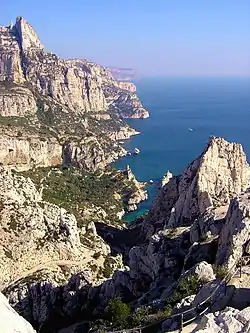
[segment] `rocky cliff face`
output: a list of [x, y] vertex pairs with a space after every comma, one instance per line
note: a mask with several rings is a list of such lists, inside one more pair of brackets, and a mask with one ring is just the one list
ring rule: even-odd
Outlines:
[[37, 109], [35, 98], [31, 91], [25, 87], [16, 85], [12, 83], [4, 82], [0, 82], [0, 116], [7, 116], [11, 117], [16, 116], [28, 116], [36, 113]]
[[234, 143], [230, 143], [221, 138], [212, 137], [209, 141], [207, 146], [202, 154], [190, 164], [188, 168], [180, 176], [171, 178], [167, 184], [162, 189], [151, 209], [148, 220], [145, 224], [145, 233], [150, 236], [158, 227], [174, 227], [184, 225], [191, 225], [194, 221], [209, 208], [213, 208], [228, 205], [231, 199], [245, 190], [249, 186], [250, 178], [250, 169], [241, 145]]
[[[99, 280], [102, 274], [98, 271], [98, 267], [102, 267], [106, 256], [110, 255], [110, 249], [97, 234], [94, 225], [88, 222], [83, 225], [79, 226], [74, 215], [56, 205], [42, 200], [41, 194], [30, 179], [2, 169], [0, 173], [0, 200], [1, 204], [0, 221], [0, 256], [1, 270], [0, 274], [1, 288], [33, 274], [38, 274], [37, 278], [42, 278], [43, 274], [48, 275], [52, 281], [66, 281], [69, 274], [87, 270], [91, 272], [92, 276], [92, 282], [97, 280], [97, 272]], [[95, 272], [90, 269], [91, 265], [97, 266]], [[121, 263], [118, 257], [113, 263], [119, 262], [118, 267]], [[91, 248], [88, 242], [92, 242]], [[67, 266], [66, 270], [62, 269]], [[46, 270], [46, 274], [42, 271]]]
[[[123, 84], [116, 81], [108, 70], [100, 66], [82, 59], [63, 60], [54, 54], [45, 51], [41, 43], [37, 34], [28, 22], [22, 18], [18, 17], [15, 25], [8, 27], [2, 27], [0, 31], [0, 81], [12, 81], [18, 83], [28, 82], [41, 93], [52, 98], [56, 101], [71, 109], [78, 113], [92, 111], [96, 112], [108, 110], [111, 106], [115, 105], [115, 110], [123, 116], [126, 112], [133, 117], [147, 117], [148, 113], [142, 106], [139, 100], [135, 94], [135, 87], [131, 84]], [[108, 93], [113, 91], [114, 89], [115, 93]]]
[[244, 254], [249, 254], [250, 234], [250, 203], [249, 198], [250, 192], [249, 188], [245, 193], [241, 194], [238, 198], [234, 198], [231, 202], [227, 212], [225, 222], [221, 231], [218, 245], [218, 249], [216, 261], [217, 265], [226, 266], [230, 268], [237, 264], [243, 255]]
[[[77, 273], [63, 287], [55, 276], [49, 277], [44, 273], [37, 278], [33, 274], [29, 275], [29, 284], [23, 278], [5, 290], [15, 308], [24, 313], [26, 318], [46, 332], [46, 327], [52, 323], [58, 328], [63, 327], [62, 319], [67, 318], [67, 325], [76, 318], [88, 318], [93, 313], [98, 314], [102, 313], [110, 298], [120, 297], [126, 302], [138, 307], [149, 304], [156, 299], [160, 310], [166, 300], [171, 300], [171, 305], [185, 297], [181, 294], [189, 287], [181, 283], [189, 276], [194, 276], [198, 283], [195, 288], [197, 288], [207, 281], [215, 280], [212, 264], [232, 267], [242, 255], [249, 252], [249, 193], [241, 194], [238, 198], [237, 193], [246, 189], [249, 169], [241, 145], [231, 144], [220, 138], [212, 138], [202, 155], [189, 166], [182, 176], [169, 178], [168, 183], [164, 185], [153, 207], [158, 203], [159, 222], [155, 219], [157, 215], [149, 215], [144, 222], [133, 225], [127, 230], [120, 230], [122, 242], [129, 244], [128, 267], [116, 271], [112, 278], [95, 287], [85, 273]], [[168, 224], [172, 209], [178, 203], [178, 211], [185, 212], [189, 217], [187, 225], [174, 227]], [[14, 209], [8, 210], [3, 200], [3, 221], [10, 221], [9, 215]], [[198, 191], [197, 187], [207, 191], [205, 203], [209, 202], [208, 208], [203, 211], [204, 205], [199, 205], [205, 197], [202, 190]], [[13, 197], [11, 189], [15, 184], [10, 184], [5, 196]], [[146, 230], [148, 236], [142, 240], [138, 235]], [[40, 204], [38, 199], [34, 198], [30, 201]], [[51, 309], [58, 308], [56, 315]], [[59, 225], [55, 218], [55, 222], [49, 225]], [[15, 234], [8, 236], [15, 240]], [[231, 197], [231, 202], [228, 209], [228, 202]], [[225, 178], [221, 179], [222, 170]], [[14, 196], [22, 198], [19, 193]], [[69, 243], [68, 239], [62, 249]], [[153, 218], [151, 226], [149, 218]], [[193, 185], [194, 179], [198, 185]], [[21, 191], [26, 191], [24, 185]], [[33, 217], [26, 220], [31, 222]], [[53, 229], [58, 232], [57, 226]], [[205, 171], [207, 176], [204, 181]], [[12, 201], [7, 201], [10, 206]], [[186, 206], [186, 201], [191, 204]], [[73, 233], [76, 238], [78, 233]], [[191, 207], [190, 213], [187, 207]], [[43, 214], [49, 215], [42, 210]], [[4, 229], [3, 235], [7, 234]], [[190, 202], [191, 197], [194, 203]], [[10, 269], [6, 267], [8, 273]]]
[[137, 133], [121, 120], [121, 116], [128, 117], [147, 117], [148, 114], [135, 94], [133, 84], [126, 83], [126, 86], [115, 80], [109, 71], [101, 66], [81, 59], [65, 60], [60, 59], [54, 54], [46, 52], [36, 33], [29, 23], [19, 16], [13, 26], [0, 28], [0, 117], [1, 133], [0, 144], [2, 148], [0, 161], [3, 165], [20, 170], [26, 170], [33, 167], [55, 165], [62, 163], [69, 164], [90, 170], [94, 170], [104, 167], [119, 157], [126, 155], [126, 150], [114, 141], [126, 139]]
[[55, 166], [61, 164], [62, 149], [58, 141], [54, 138], [50, 138], [44, 139], [38, 136], [34, 135], [28, 137], [24, 135], [18, 136], [13, 136], [6, 133], [5, 134], [1, 133], [0, 144], [0, 160], [2, 164], [11, 169], [12, 168], [21, 171], [29, 169], [33, 167], [45, 166]]

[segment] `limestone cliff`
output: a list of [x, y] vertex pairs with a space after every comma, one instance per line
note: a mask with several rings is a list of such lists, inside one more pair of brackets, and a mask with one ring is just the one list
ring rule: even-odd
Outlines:
[[107, 69], [97, 64], [82, 59], [63, 60], [54, 54], [46, 52], [36, 33], [29, 23], [19, 16], [14, 25], [0, 28], [0, 142], [1, 150], [0, 163], [10, 168], [21, 170], [26, 170], [33, 167], [55, 165], [63, 163], [91, 170], [102, 168], [119, 157], [126, 155], [126, 150], [115, 141], [126, 139], [138, 133], [123, 122], [121, 117], [147, 117], [148, 115], [135, 93], [135, 87], [127, 82], [125, 86], [116, 80]]
[[[120, 250], [119, 241], [127, 247], [127, 267], [117, 270], [110, 279], [104, 281], [97, 286], [93, 285], [86, 272], [74, 274], [67, 284], [60, 284], [55, 276], [49, 276], [44, 273], [37, 277], [29, 274], [29, 280], [21, 279], [15, 284], [4, 290], [17, 310], [22, 312], [31, 323], [43, 328], [44, 333], [47, 327], [60, 328], [74, 322], [74, 318], [89, 319], [92, 314], [101, 316], [110, 298], [119, 297], [125, 302], [130, 304], [135, 308], [144, 310], [149, 306], [151, 316], [153, 310], [160, 312], [166, 303], [175, 306], [174, 310], [181, 308], [181, 301], [187, 291], [197, 293], [205, 280], [217, 283], [212, 264], [232, 267], [244, 254], [249, 253], [249, 193], [237, 195], [247, 188], [249, 167], [241, 146], [233, 143], [229, 143], [220, 138], [212, 138], [202, 155], [192, 163], [184, 172], [182, 176], [171, 178], [163, 187], [153, 207], [158, 203], [159, 223], [155, 219], [157, 215], [150, 213], [145, 222], [133, 224], [126, 230], [120, 230], [113, 236], [114, 229], [107, 229], [112, 243], [118, 238], [117, 243], [113, 249]], [[185, 212], [185, 217], [189, 217], [187, 225], [175, 227], [167, 224], [177, 202], [181, 212]], [[6, 201], [3, 202], [4, 216], [3, 221], [9, 221], [9, 213], [15, 211], [6, 207]], [[199, 189], [207, 191], [206, 199], [209, 205], [200, 205], [204, 197], [202, 191], [198, 191], [193, 184], [194, 179]], [[196, 280], [192, 282], [192, 288], [181, 282], [189, 276], [195, 276]], [[11, 190], [15, 184], [9, 184], [8, 191], [1, 190], [5, 194], [5, 198], [14, 196]], [[195, 211], [192, 205], [186, 205], [186, 201], [190, 202], [191, 198], [194, 202]], [[146, 231], [147, 235], [143, 239], [138, 236]], [[40, 204], [38, 199], [32, 198], [31, 202]], [[56, 218], [54, 223], [48, 223], [52, 226], [58, 225]], [[15, 196], [22, 200], [22, 196], [15, 192]], [[62, 247], [62, 250], [68, 244], [69, 238]], [[21, 188], [25, 193], [26, 187], [22, 184]], [[149, 221], [153, 217], [151, 230]], [[47, 207], [43, 214], [48, 215]], [[41, 232], [48, 227], [43, 225]], [[224, 179], [220, 178], [223, 170]], [[52, 312], [56, 306], [57, 313]], [[19, 212], [19, 204], [15, 202]], [[156, 312], [156, 320], [160, 318]], [[129, 172], [128, 177], [134, 177]], [[63, 318], [68, 318], [65, 324]], [[29, 218], [26, 224], [33, 219]], [[10, 206], [12, 201], [7, 201]], [[180, 224], [184, 224], [182, 219]], [[10, 269], [6, 267], [8, 273]], [[193, 297], [192, 301], [197, 299]]]
[[56, 101], [73, 110], [77, 113], [92, 111], [96, 112], [111, 109], [124, 116], [144, 118], [148, 116], [148, 112], [143, 108], [138, 98], [135, 94], [135, 89], [133, 84], [123, 84], [116, 81], [109, 71], [103, 67], [82, 59], [62, 60], [55, 54], [50, 52], [46, 52], [36, 33], [29, 23], [21, 17], [18, 17], [15, 24], [9, 27], [1, 27], [0, 32], [0, 81], [11, 81], [17, 83], [29, 83], [41, 93], [52, 98]]
[[0, 142], [0, 160], [2, 164], [9, 168], [13, 168], [20, 171], [26, 170], [33, 167], [45, 166], [55, 166], [61, 164], [62, 160], [61, 157], [62, 153], [62, 149], [58, 141], [54, 138], [48, 138], [44, 139], [36, 135], [33, 135], [28, 137], [25, 135], [18, 136], [11, 135], [7, 133], [1, 133]]
[[10, 117], [17, 116], [28, 116], [36, 113], [37, 109], [35, 98], [31, 91], [25, 87], [16, 85], [10, 82], [0, 82], [0, 116]]
[[250, 169], [241, 145], [234, 143], [230, 143], [221, 138], [211, 137], [203, 153], [189, 165], [180, 176], [171, 178], [167, 184], [162, 189], [158, 197], [156, 198], [149, 215], [148, 220], [145, 224], [145, 233], [150, 236], [157, 229], [165, 226], [169, 228], [184, 225], [191, 225], [194, 221], [209, 208], [228, 205], [231, 199], [245, 190], [249, 186], [250, 178]]
[[225, 222], [221, 231], [218, 245], [218, 249], [216, 261], [217, 265], [226, 266], [230, 268], [237, 264], [241, 258], [245, 254], [249, 255], [250, 235], [250, 203], [249, 196], [250, 190], [248, 189], [245, 193], [241, 194], [238, 198], [234, 198], [231, 202], [227, 212]]
[[[105, 258], [110, 255], [110, 249], [96, 233], [95, 226], [86, 220], [86, 223], [78, 224], [74, 215], [63, 208], [42, 199], [42, 189], [38, 192], [33, 182], [29, 179], [9, 171], [1, 169], [0, 174], [0, 200], [1, 204], [0, 221], [0, 263], [1, 267], [0, 278], [0, 282], [1, 288], [33, 274], [39, 274], [35, 279], [42, 279], [43, 274], [48, 275], [52, 281], [67, 281], [70, 274], [82, 271], [90, 271], [92, 276], [91, 278], [92, 282], [103, 277], [101, 271], [97, 271], [99, 267], [103, 267]], [[122, 265], [118, 257], [113, 262]], [[96, 266], [96, 271], [90, 268]], [[66, 271], [61, 267], [67, 267]]]

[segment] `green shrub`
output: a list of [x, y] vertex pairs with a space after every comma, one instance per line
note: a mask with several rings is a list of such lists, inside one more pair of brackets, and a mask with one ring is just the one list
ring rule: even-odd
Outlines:
[[111, 277], [112, 273], [113, 275], [113, 270], [112, 263], [114, 263], [112, 259], [108, 257], [106, 257], [104, 263], [103, 273], [104, 277], [108, 278]]
[[141, 323], [146, 321], [148, 314], [149, 310], [143, 307], [135, 310], [135, 311], [131, 316], [131, 326], [135, 327], [137, 326], [141, 326], [139, 325], [143, 324]]
[[126, 304], [122, 302], [120, 298], [113, 298], [115, 299], [110, 299], [108, 303], [108, 315], [109, 319], [112, 323], [113, 326], [119, 328], [124, 328], [128, 326], [129, 324], [131, 313], [131, 308]]
[[179, 302], [184, 298], [193, 294], [197, 293], [197, 291], [200, 287], [201, 285], [200, 281], [198, 281], [197, 277], [193, 275], [192, 275], [185, 277], [180, 280], [177, 288], [170, 297], [165, 300], [166, 305], [174, 306], [175, 304]]
[[181, 280], [179, 284], [179, 290], [182, 295], [186, 295], [184, 297], [188, 296], [196, 292], [199, 287], [200, 287], [200, 283], [195, 275], [191, 275], [187, 277], [182, 279]]
[[164, 309], [164, 315], [167, 316], [171, 316], [172, 312], [172, 308], [169, 304], [165, 306]]
[[216, 276], [216, 278], [223, 280], [227, 274], [228, 272], [228, 270], [226, 266], [219, 266], [213, 265], [213, 269]]

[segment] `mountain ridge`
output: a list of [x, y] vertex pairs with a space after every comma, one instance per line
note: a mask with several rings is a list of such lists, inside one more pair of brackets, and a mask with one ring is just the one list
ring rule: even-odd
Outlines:
[[2, 149], [0, 156], [0, 162], [11, 168], [18, 166], [22, 170], [26, 170], [35, 166], [53, 166], [64, 163], [92, 170], [104, 167], [119, 157], [126, 155], [126, 150], [116, 141], [126, 139], [138, 133], [127, 125], [122, 118], [144, 118], [149, 116], [135, 93], [135, 84], [118, 82], [107, 69], [90, 61], [78, 59], [70, 60], [62, 60], [56, 54], [46, 51], [34, 29], [24, 18], [18, 17], [15, 24], [12, 24], [8, 27], [0, 27], [0, 128], [1, 134], [0, 145]]

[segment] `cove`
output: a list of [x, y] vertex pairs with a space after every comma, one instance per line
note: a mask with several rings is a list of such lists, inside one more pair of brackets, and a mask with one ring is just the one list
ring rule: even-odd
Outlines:
[[157, 183], [168, 169], [175, 175], [180, 174], [187, 165], [201, 153], [210, 136], [221, 136], [227, 140], [241, 143], [248, 157], [250, 156], [250, 78], [146, 78], [136, 82], [137, 93], [145, 107], [150, 113], [150, 118], [144, 119], [128, 119], [126, 123], [142, 133], [125, 141], [124, 148], [131, 150], [136, 147], [140, 149], [140, 154], [135, 156], [127, 156], [117, 161], [114, 165], [117, 169], [124, 169], [128, 163], [137, 179], [145, 182], [151, 179], [156, 183], [148, 187], [149, 199], [141, 203], [137, 211], [126, 214], [125, 220], [129, 222], [148, 210], [157, 191]]

